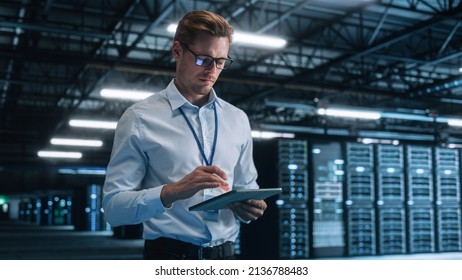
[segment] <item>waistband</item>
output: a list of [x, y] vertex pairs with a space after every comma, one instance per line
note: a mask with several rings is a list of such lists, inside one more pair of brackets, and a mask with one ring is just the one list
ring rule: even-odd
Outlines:
[[214, 246], [200, 246], [185, 242], [169, 238], [162, 237], [154, 240], [145, 240], [145, 250], [152, 253], [159, 252], [170, 252], [174, 254], [180, 255], [183, 259], [225, 259], [234, 256], [234, 243], [230, 241], [224, 243], [220, 245]]

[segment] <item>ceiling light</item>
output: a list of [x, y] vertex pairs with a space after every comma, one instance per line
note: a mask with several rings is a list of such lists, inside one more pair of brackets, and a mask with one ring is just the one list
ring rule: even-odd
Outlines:
[[295, 136], [295, 134], [291, 133], [279, 133], [267, 131], [258, 131], [252, 130], [251, 133], [252, 137], [255, 138], [269, 139], [274, 138], [294, 138]]
[[234, 33], [233, 41], [237, 44], [239, 44], [253, 46], [258, 46], [272, 48], [282, 48], [286, 46], [287, 42], [287, 41], [281, 38], [276, 37], [272, 36], [267, 36], [255, 34], [239, 32]]
[[62, 168], [58, 169], [58, 173], [62, 174], [79, 175], [106, 175], [106, 169], [104, 168], [95, 168], [90, 167], [86, 168]]
[[169, 26], [168, 24], [167, 31], [170, 33], [175, 33], [177, 28], [177, 24], [170, 24]]
[[399, 145], [399, 140], [387, 139], [368, 138], [358, 138], [357, 141], [362, 143], [365, 144], [382, 144], [395, 145]]
[[82, 157], [82, 153], [78, 152], [69, 152], [51, 151], [40, 151], [37, 153], [39, 157], [54, 158], [67, 158], [78, 159]]
[[458, 149], [462, 148], [462, 144], [453, 143], [449, 143], [448, 145], [447, 143], [447, 148], [454, 149]]
[[51, 144], [56, 145], [76, 146], [98, 147], [101, 147], [104, 143], [100, 140], [94, 140], [74, 139], [54, 138], [53, 137], [50, 141]]
[[[233, 41], [234, 43], [242, 45], [255, 46], [267, 48], [282, 48], [286, 46], [287, 40], [277, 37], [273, 36], [261, 35], [250, 33], [235, 31], [233, 37]], [[177, 24], [171, 24], [167, 27], [167, 31], [171, 33], [176, 33]]]
[[448, 119], [447, 121], [448, 125], [453, 126], [462, 126], [462, 120], [460, 119]]
[[141, 100], [146, 98], [154, 94], [153, 92], [139, 91], [124, 90], [112, 89], [102, 89], [100, 92], [101, 97], [106, 98], [113, 99], [134, 100]]
[[327, 109], [323, 108], [319, 108], [317, 112], [321, 115], [324, 115], [337, 117], [356, 118], [367, 119], [371, 119], [376, 120], [381, 118], [381, 114], [379, 112], [369, 111], [358, 110], [342, 109], [327, 108]]
[[115, 129], [117, 125], [117, 122], [105, 121], [81, 120], [83, 119], [74, 119], [69, 121], [69, 125], [75, 127], [95, 128], [104, 129]]

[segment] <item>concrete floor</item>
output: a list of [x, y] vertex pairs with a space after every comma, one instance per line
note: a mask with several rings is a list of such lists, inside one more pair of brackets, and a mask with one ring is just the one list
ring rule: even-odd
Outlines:
[[143, 240], [139, 239], [118, 239], [113, 237], [112, 232], [84, 232], [74, 231], [73, 226], [40, 226], [24, 222], [14, 221], [2, 221], [0, 224], [0, 259], [7, 260], [77, 260], [100, 259], [108, 260], [115, 259], [142, 259]]
[[[111, 260], [115, 259], [124, 260], [141, 260], [144, 241], [140, 239], [121, 239], [113, 237], [112, 232], [89, 232], [75, 231], [73, 226], [41, 226], [25, 222], [13, 221], [0, 221], [0, 260]], [[445, 253], [411, 254], [374, 256], [323, 258], [319, 260], [339, 260], [343, 259], [356, 260], [402, 260], [406, 259], [415, 260], [462, 260], [462, 252], [447, 252]]]

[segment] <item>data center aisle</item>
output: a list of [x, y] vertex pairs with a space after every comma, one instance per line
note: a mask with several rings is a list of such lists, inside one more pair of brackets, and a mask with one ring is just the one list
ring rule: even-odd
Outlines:
[[143, 240], [139, 239], [118, 239], [113, 237], [111, 232], [101, 232], [75, 231], [73, 226], [41, 226], [25, 222], [15, 221], [0, 221], [0, 259], [7, 260], [93, 260], [103, 259], [107, 260], [116, 259], [130, 260], [131, 259], [142, 259]]

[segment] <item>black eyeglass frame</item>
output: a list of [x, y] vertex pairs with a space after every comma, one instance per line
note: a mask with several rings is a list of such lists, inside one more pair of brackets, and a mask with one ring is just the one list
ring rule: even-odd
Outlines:
[[[192, 54], [194, 55], [195, 59], [195, 64], [198, 66], [206, 68], [210, 67], [214, 62], [216, 68], [219, 69], [224, 70], [229, 68], [233, 62], [234, 60], [228, 54], [228, 58], [215, 58], [209, 55], [199, 54], [197, 54], [193, 51], [184, 43], [180, 43], [181, 47], [182, 46]], [[223, 67], [219, 67], [219, 61], [223, 61]], [[204, 62], [208, 60], [210, 62], [204, 63]], [[228, 66], [227, 62], [229, 62]]]

